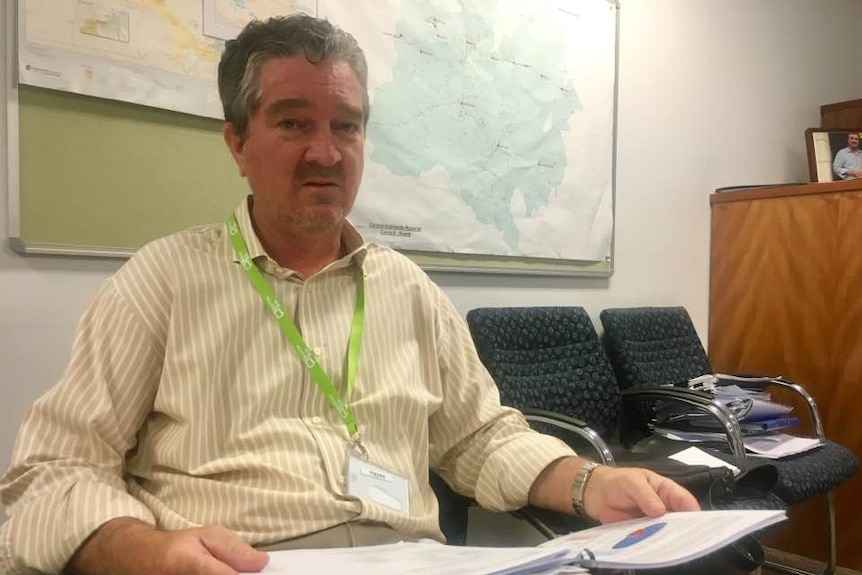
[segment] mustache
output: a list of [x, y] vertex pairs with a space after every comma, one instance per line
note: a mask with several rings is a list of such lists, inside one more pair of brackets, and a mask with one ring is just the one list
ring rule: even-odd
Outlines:
[[330, 166], [322, 166], [318, 164], [308, 163], [299, 165], [295, 176], [300, 180], [315, 178], [322, 178], [331, 179], [339, 181], [343, 181], [343, 170], [340, 163]]

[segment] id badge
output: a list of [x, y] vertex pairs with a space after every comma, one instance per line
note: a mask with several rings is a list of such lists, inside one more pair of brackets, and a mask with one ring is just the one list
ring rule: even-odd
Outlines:
[[348, 454], [347, 463], [347, 490], [350, 495], [374, 502], [409, 516], [409, 489], [407, 479], [400, 475], [379, 466], [361, 457], [351, 450]]

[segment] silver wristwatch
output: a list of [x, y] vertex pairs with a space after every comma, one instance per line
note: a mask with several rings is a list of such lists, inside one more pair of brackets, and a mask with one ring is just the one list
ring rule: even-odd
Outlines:
[[601, 465], [596, 462], [587, 462], [576, 473], [571, 489], [571, 501], [575, 514], [579, 516], [588, 516], [584, 507], [584, 495], [587, 484], [594, 470]]

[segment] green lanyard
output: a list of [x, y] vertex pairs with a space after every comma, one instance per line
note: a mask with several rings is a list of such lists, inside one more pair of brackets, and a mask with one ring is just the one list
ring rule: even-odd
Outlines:
[[364, 323], [364, 272], [360, 269], [360, 277], [357, 287], [355, 308], [348, 342], [347, 363], [347, 386], [346, 401], [342, 400], [328, 376], [323, 370], [292, 320], [285, 312], [275, 293], [251, 258], [235, 217], [231, 215], [227, 221], [227, 228], [234, 249], [251, 282], [276, 320], [282, 332], [296, 351], [302, 363], [309, 371], [316, 384], [347, 427], [348, 433], [353, 443], [363, 456], [367, 457], [367, 453], [361, 442], [361, 438], [356, 421], [349, 404], [354, 390], [359, 355]]

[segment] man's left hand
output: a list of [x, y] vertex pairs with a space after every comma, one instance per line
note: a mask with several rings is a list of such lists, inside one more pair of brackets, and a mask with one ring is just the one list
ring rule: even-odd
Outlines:
[[[696, 511], [700, 509], [697, 501], [691, 493], [673, 481], [648, 470], [637, 468], [618, 468], [602, 465], [592, 471], [583, 493], [583, 508], [591, 518], [607, 523], [644, 516], [657, 517], [668, 511]], [[589, 461], [579, 457], [563, 457], [549, 464], [534, 482], [529, 493], [529, 503], [539, 507], [566, 513], [573, 513], [572, 490], [577, 471]]]
[[698, 502], [690, 492], [671, 480], [648, 470], [637, 468], [617, 468], [606, 466], [600, 466], [594, 470], [586, 485], [584, 496], [584, 508], [589, 516], [603, 523], [609, 523], [644, 516], [657, 517], [668, 511], [696, 511], [700, 509]]

